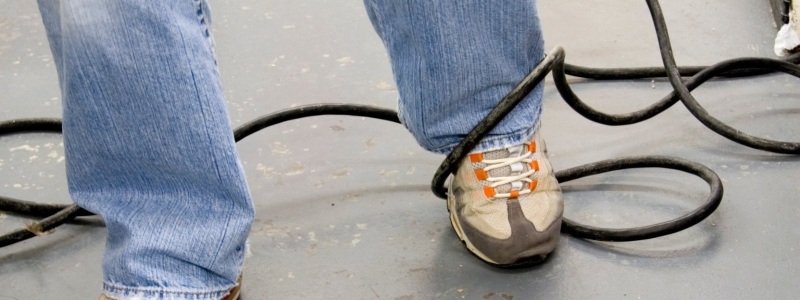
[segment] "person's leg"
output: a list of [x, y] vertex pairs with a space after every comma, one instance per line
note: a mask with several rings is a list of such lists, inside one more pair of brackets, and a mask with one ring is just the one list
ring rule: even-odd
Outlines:
[[[400, 96], [399, 107], [400, 118], [423, 148], [436, 153], [449, 153], [479, 121], [543, 59], [543, 39], [536, 7], [534, 0], [500, 1], [413, 0], [409, 1], [365, 0], [369, 17], [388, 50]], [[513, 266], [537, 262], [554, 250], [558, 242], [563, 208], [560, 190], [547, 157], [543, 141], [538, 131], [543, 87], [541, 83], [496, 127], [478, 144], [469, 157], [463, 160], [449, 187], [448, 207], [454, 229], [470, 251], [486, 262], [500, 266]]]
[[237, 156], [214, 57], [207, 5], [199, 0], [76, 0], [62, 1], [40, 0], [39, 4], [58, 71], [63, 98], [63, 125], [68, 183], [71, 196], [78, 205], [103, 217], [109, 230], [103, 264], [105, 295], [115, 298], [221, 299], [236, 283], [244, 260], [246, 241], [254, 213], [245, 177]]
[[[438, 153], [449, 153], [477, 123], [544, 58], [542, 33], [534, 1], [459, 1], [451, 0], [439, 1], [417, 0], [407, 1], [365, 0], [368, 15], [387, 48], [400, 95], [399, 112], [402, 121], [423, 148]], [[538, 85], [474, 150], [498, 149], [521, 143], [531, 136], [536, 127], [541, 111], [542, 85]]]

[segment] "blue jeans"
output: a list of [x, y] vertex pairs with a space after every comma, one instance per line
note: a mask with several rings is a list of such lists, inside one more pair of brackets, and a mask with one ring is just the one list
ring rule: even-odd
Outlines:
[[[505, 95], [544, 58], [542, 32], [534, 0], [497, 1], [417, 0], [407, 1], [385, 0], [364, 0], [370, 20], [387, 48], [400, 97], [398, 107], [400, 118], [420, 145], [427, 150], [442, 154], [449, 153], [477, 123], [485, 117]], [[503, 148], [523, 142], [533, 133], [539, 120], [543, 86], [539, 86], [475, 147], [480, 151]]]
[[[109, 230], [103, 266], [105, 295], [117, 298], [219, 299], [234, 286], [242, 268], [246, 240], [255, 214], [244, 173], [237, 156], [216, 63], [208, 7], [203, 0], [71, 0], [67, 1], [39, 0], [39, 5], [59, 74], [63, 98], [63, 125], [69, 189], [75, 203], [103, 217]], [[402, 121], [425, 149], [445, 154], [543, 57], [541, 32], [534, 1], [401, 1], [365, 0], [369, 16], [388, 49], [400, 95], [399, 107]], [[541, 85], [477, 147], [481, 150], [497, 148], [524, 141], [535, 129], [541, 109]]]

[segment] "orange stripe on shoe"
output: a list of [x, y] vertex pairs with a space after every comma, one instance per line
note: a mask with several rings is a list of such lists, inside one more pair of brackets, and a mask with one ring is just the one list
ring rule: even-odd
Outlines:
[[536, 142], [531, 142], [528, 144], [528, 148], [529, 152], [535, 153], [536, 151]]
[[485, 196], [489, 198], [493, 198], [496, 194], [495, 189], [491, 187], [485, 187], [483, 188]]
[[514, 190], [510, 191], [510, 198], [517, 198], [519, 197], [519, 193], [521, 193], [517, 190]]
[[529, 187], [530, 191], [534, 191], [536, 188], [538, 184], [538, 180], [533, 180], [533, 181], [529, 183]]
[[538, 160], [535, 160], [530, 163], [530, 168], [533, 170], [538, 171], [539, 169], [539, 167]]
[[483, 153], [474, 153], [469, 155], [470, 159], [471, 162], [475, 163], [483, 161]]
[[475, 170], [475, 174], [478, 180], [484, 180], [488, 179], [488, 174], [485, 170], [481, 169], [477, 169], [479, 170]]

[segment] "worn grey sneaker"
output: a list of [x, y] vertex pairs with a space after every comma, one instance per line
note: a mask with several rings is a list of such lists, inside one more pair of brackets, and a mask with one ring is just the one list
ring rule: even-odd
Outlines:
[[450, 184], [448, 199], [448, 206], [451, 222], [457, 234], [471, 252], [487, 263], [501, 267], [514, 267], [530, 265], [543, 261], [555, 248], [558, 242], [563, 212], [563, 204], [562, 195], [550, 163], [546, 156], [545, 146], [537, 130], [530, 142], [500, 150], [471, 153], [461, 164]]

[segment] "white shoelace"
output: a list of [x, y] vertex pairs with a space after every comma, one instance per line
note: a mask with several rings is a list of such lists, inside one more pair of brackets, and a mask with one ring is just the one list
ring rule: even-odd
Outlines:
[[[500, 159], [482, 160], [487, 166], [482, 169], [488, 173], [492, 170], [505, 167], [510, 167], [512, 175], [495, 177], [490, 176], [484, 180], [491, 182], [490, 187], [494, 188], [506, 184], [511, 184], [511, 190], [519, 191], [519, 196], [533, 192], [530, 188], [533, 181], [530, 177], [536, 173], [536, 169], [530, 168], [525, 172], [521, 172], [525, 169], [523, 163], [529, 165], [533, 160], [533, 152], [526, 150], [526, 153], [515, 157], [514, 154], [520, 152], [524, 146], [516, 146], [520, 148], [513, 147], [509, 150], [511, 157]], [[492, 198], [508, 198], [513, 195], [510, 193], [497, 193]], [[523, 182], [527, 183], [527, 187], [522, 191]], [[519, 174], [514, 175], [515, 172]]]

